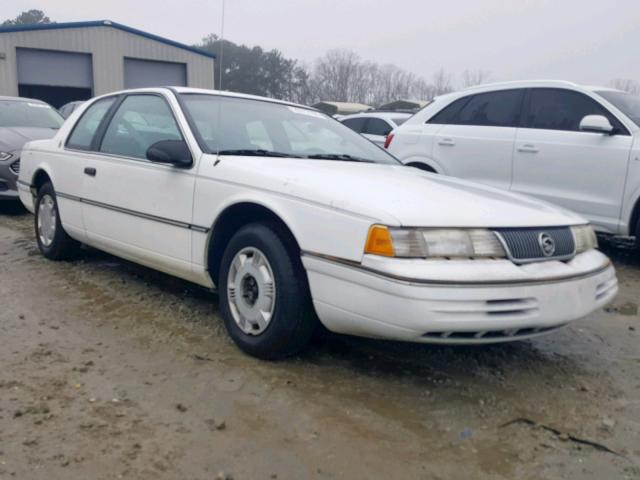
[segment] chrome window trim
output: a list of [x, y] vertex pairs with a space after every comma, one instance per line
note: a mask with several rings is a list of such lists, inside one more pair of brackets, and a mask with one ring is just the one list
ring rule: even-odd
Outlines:
[[[63, 144], [63, 150], [83, 154], [93, 154], [107, 157], [139, 162], [168, 167], [176, 171], [189, 171], [194, 169], [197, 158], [187, 140], [186, 139], [185, 130], [177, 119], [176, 114], [167, 96], [159, 92], [133, 92], [129, 93], [122, 93], [101, 97], [91, 104], [82, 114], [72, 127]], [[126, 99], [131, 96], [142, 96], [149, 95], [161, 97], [167, 105], [182, 138], [190, 152], [192, 159], [192, 164], [188, 167], [177, 167], [171, 164], [158, 162], [153, 162], [144, 158], [114, 154], [93, 149], [83, 149], [73, 148], [68, 146], [68, 141], [79, 121], [83, 118], [85, 114], [94, 104], [103, 99], [114, 97], [123, 97], [121, 101], [116, 100], [116, 108], [108, 122], [105, 128], [105, 135], [114, 117]], [[99, 125], [92, 139], [92, 143], [100, 127]], [[104, 138], [104, 134], [100, 144]]]

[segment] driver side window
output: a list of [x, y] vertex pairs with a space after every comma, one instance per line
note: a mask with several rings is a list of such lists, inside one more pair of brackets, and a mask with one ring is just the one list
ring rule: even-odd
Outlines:
[[129, 157], [146, 159], [146, 153], [150, 146], [157, 142], [165, 140], [183, 140], [182, 136], [170, 108], [164, 99], [156, 95], [130, 95], [122, 102], [108, 126], [100, 147], [101, 152]]

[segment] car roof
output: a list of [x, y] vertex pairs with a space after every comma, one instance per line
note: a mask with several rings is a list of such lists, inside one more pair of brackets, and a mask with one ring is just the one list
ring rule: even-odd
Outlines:
[[314, 111], [325, 114], [324, 113], [312, 107], [267, 97], [253, 95], [227, 91], [177, 86], [165, 86], [163, 87], [155, 87], [131, 89], [123, 90], [109, 93], [97, 98], [128, 93], [140, 93], [151, 92], [156, 93], [169, 90], [186, 94], [200, 94], [221, 96], [233, 98], [238, 98], [261, 101], [265, 101]]
[[437, 96], [438, 100], [451, 98], [454, 99], [469, 95], [467, 94], [490, 92], [500, 90], [520, 88], [560, 88], [576, 90], [581, 90], [590, 92], [607, 91], [620, 91], [609, 87], [599, 86], [592, 86], [583, 85], [573, 82], [561, 80], [520, 80], [516, 81], [509, 81], [484, 84], [470, 87], [441, 95]]
[[37, 103], [45, 105], [49, 105], [47, 103], [37, 99], [33, 99], [24, 97], [4, 96], [0, 96], [0, 101], [13, 101], [20, 102]]
[[479, 85], [466, 88], [454, 93], [481, 91], [489, 91], [510, 88], [559, 88], [582, 89], [592, 91], [617, 90], [612, 88], [602, 86], [584, 85], [569, 81], [559, 80], [521, 80], [517, 81], [512, 81], [498, 82]]

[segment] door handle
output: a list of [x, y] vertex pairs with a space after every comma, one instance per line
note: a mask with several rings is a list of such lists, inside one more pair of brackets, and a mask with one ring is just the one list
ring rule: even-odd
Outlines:
[[536, 153], [540, 150], [534, 146], [530, 144], [522, 145], [522, 146], [517, 148], [518, 152], [527, 153]]
[[454, 140], [450, 138], [444, 138], [438, 141], [438, 143], [439, 145], [444, 146], [454, 146], [455, 144]]
[[97, 170], [94, 168], [90, 167], [86, 167], [85, 169], [84, 167], [84, 174], [88, 175], [89, 176], [95, 177], [97, 173]]

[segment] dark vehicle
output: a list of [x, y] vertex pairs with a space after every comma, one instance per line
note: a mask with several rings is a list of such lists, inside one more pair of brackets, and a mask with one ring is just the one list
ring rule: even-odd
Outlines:
[[24, 144], [32, 140], [47, 139], [53, 137], [56, 132], [63, 122], [61, 115], [49, 105], [38, 100], [16, 97], [0, 97], [0, 200], [18, 200], [16, 183], [20, 168], [20, 154]]

